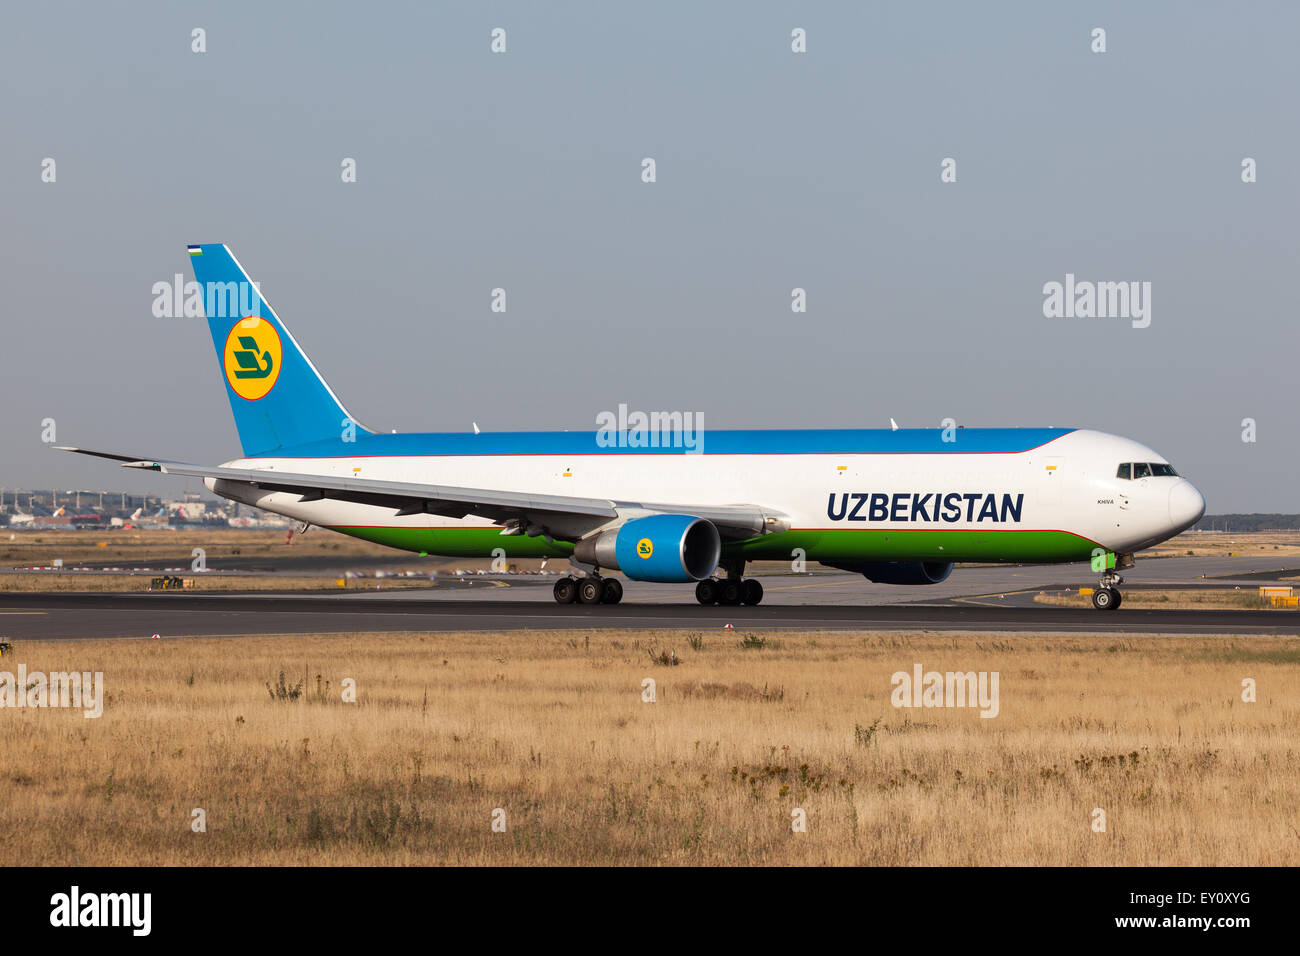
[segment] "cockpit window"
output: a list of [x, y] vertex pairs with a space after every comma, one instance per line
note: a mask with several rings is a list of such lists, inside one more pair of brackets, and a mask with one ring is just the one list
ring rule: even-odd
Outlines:
[[1118, 466], [1117, 478], [1127, 480], [1154, 477], [1178, 477], [1177, 473], [1172, 466], [1166, 463], [1123, 463]]

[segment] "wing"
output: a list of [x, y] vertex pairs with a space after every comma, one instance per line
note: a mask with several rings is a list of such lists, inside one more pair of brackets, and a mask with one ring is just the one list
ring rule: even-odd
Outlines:
[[425, 513], [454, 518], [477, 516], [505, 525], [503, 534], [542, 534], [571, 541], [622, 518], [655, 513], [687, 514], [711, 521], [726, 539], [744, 539], [789, 528], [783, 516], [755, 505], [694, 505], [687, 503], [649, 503], [560, 495], [546, 495], [406, 482], [393, 482], [357, 477], [322, 476], [273, 470], [211, 467], [61, 446], [61, 450], [119, 461], [123, 466], [155, 471], [165, 474], [208, 479], [256, 490], [299, 494], [301, 502], [328, 499], [392, 508], [397, 516]]

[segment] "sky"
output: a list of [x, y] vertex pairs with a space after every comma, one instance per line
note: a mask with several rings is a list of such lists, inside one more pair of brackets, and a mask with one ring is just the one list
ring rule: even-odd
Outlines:
[[[190, 275], [186, 243], [226, 242], [353, 415], [379, 431], [593, 429], [602, 410], [692, 411], [710, 428], [919, 426], [1081, 426], [1124, 435], [1153, 447], [1206, 493], [1209, 512], [1300, 512], [1300, 424], [1295, 413], [1297, 212], [1300, 4], [650, 3], [81, 3], [0, 6], [0, 286], [5, 291], [0, 407], [0, 485], [168, 492], [177, 482], [50, 450], [48, 418], [58, 443], [215, 465], [240, 453], [206, 323], [153, 315], [154, 283]], [[1045, 283], [1078, 281], [1150, 283], [1150, 322], [1044, 315]], [[792, 30], [806, 31], [806, 53], [792, 52]], [[356, 182], [342, 182], [343, 159], [356, 160]], [[793, 289], [805, 289], [807, 311], [792, 312]], [[506, 52], [491, 51], [493, 29], [505, 30]], [[955, 182], [941, 182], [943, 160], [955, 160]], [[1256, 182], [1242, 182], [1244, 159], [1255, 160]], [[206, 52], [193, 52], [193, 29], [205, 30]], [[491, 311], [496, 288], [505, 289], [506, 312]], [[643, 182], [643, 159], [655, 160], [655, 182]]]

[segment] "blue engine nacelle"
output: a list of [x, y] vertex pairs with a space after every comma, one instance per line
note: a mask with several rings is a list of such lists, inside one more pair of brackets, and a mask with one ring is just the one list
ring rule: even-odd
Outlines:
[[899, 585], [925, 585], [941, 583], [948, 577], [953, 568], [953, 563], [910, 561], [879, 561], [875, 562], [838, 563], [832, 566], [849, 571], [862, 574], [871, 582]]
[[573, 553], [577, 560], [603, 568], [617, 569], [633, 580], [666, 583], [684, 583], [702, 580], [713, 573], [721, 557], [721, 539], [716, 527], [709, 521], [688, 515], [664, 514], [633, 519], [616, 528], [578, 542]]

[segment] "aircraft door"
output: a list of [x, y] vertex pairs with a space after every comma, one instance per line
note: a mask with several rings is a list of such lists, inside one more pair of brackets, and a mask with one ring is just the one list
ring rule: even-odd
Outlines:
[[1065, 458], [1061, 456], [1049, 456], [1042, 459], [1043, 466], [1042, 489], [1042, 500], [1044, 504], [1051, 505], [1059, 504], [1062, 499], [1062, 486], [1065, 482]]

